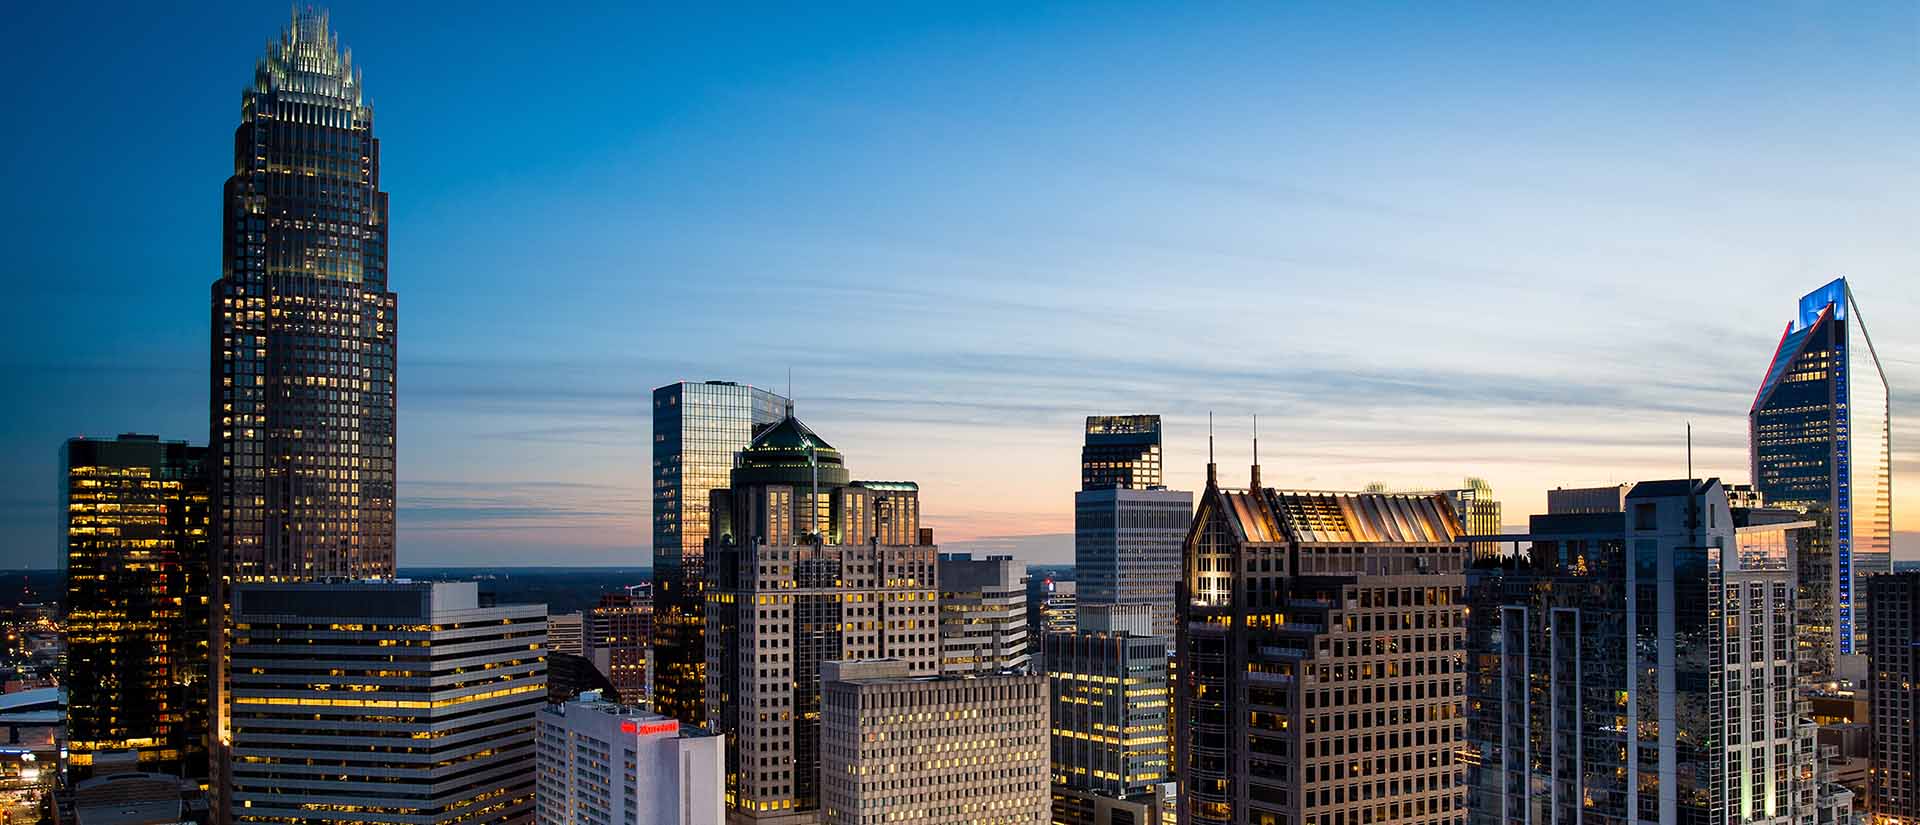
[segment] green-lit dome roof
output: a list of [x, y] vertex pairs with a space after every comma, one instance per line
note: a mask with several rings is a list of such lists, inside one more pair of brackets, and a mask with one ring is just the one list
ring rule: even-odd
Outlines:
[[785, 419], [760, 433], [739, 455], [740, 460], [733, 473], [734, 483], [813, 483], [817, 473], [818, 483], [823, 487], [845, 486], [850, 480], [842, 455], [801, 421], [789, 414]]

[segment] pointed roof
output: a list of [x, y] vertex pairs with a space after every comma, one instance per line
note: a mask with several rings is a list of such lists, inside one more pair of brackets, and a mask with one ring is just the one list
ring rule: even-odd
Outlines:
[[1814, 333], [1822, 329], [1833, 317], [1833, 305], [1829, 304], [1816, 315], [1811, 322], [1797, 329], [1790, 322], [1777, 347], [1773, 357], [1750, 409], [1750, 413], [1757, 411], [1791, 368], [1809, 342], [1816, 339]]
[[780, 422], [764, 431], [754, 438], [748, 449], [753, 450], [818, 450], [822, 451], [835, 450], [832, 446], [789, 412], [786, 417]]

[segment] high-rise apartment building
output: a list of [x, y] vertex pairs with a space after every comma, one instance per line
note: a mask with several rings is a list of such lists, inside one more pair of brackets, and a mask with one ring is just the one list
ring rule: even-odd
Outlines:
[[780, 421], [791, 409], [790, 401], [771, 392], [731, 381], [677, 382], [653, 390], [653, 566], [655, 618], [653, 643], [654, 709], [690, 725], [704, 724], [703, 557], [709, 537], [711, 491], [727, 487], [736, 454], [762, 430]]
[[528, 823], [534, 814], [534, 712], [545, 703], [545, 608], [541, 605], [480, 606], [477, 583], [469, 582], [386, 581], [236, 585], [233, 606], [231, 800], [233, 821], [271, 823], [406, 823]]
[[1073, 632], [1048, 634], [1045, 639], [1051, 713], [1050, 745], [1054, 820], [1075, 825], [1097, 825], [1100, 800], [1126, 801], [1143, 810], [1156, 810], [1165, 786], [1172, 781], [1167, 641], [1152, 634], [1153, 612], [1146, 604], [1083, 607], [1080, 627]]
[[813, 823], [821, 805], [821, 664], [831, 660], [900, 659], [913, 677], [938, 675], [941, 661], [936, 547], [902, 543], [919, 539], [917, 488], [908, 482], [853, 482], [839, 451], [791, 415], [760, 434], [739, 455], [727, 486], [716, 489], [709, 500], [713, 526], [706, 558], [706, 697], [708, 726], [727, 736], [729, 818], [736, 822]]
[[1050, 822], [1046, 748], [1047, 709], [1046, 678], [1039, 674], [1002, 674], [973, 677], [923, 677], [903, 660], [826, 662], [822, 670], [822, 821], [827, 825], [864, 825], [895, 822], [922, 825], [1043, 825]]
[[966, 553], [945, 553], [938, 555], [939, 609], [943, 674], [962, 675], [1028, 669], [1031, 637], [1026, 614], [1026, 565], [1005, 554], [978, 559]]
[[71, 438], [62, 448], [65, 597], [67, 654], [62, 683], [68, 694], [67, 727], [69, 762], [75, 782], [91, 776], [94, 755], [111, 751], [135, 751], [139, 770], [202, 778], [207, 771], [209, 603], [209, 481], [206, 448], [127, 433], [114, 439]]
[[1469, 807], [1474, 825], [1541, 822], [1812, 825], [1823, 798], [1839, 791], [1820, 782], [1812, 727], [1797, 699], [1800, 650], [1794, 626], [1794, 548], [1812, 523], [1739, 519], [1718, 479], [1644, 482], [1630, 487], [1618, 511], [1549, 514], [1532, 518], [1528, 553], [1497, 567], [1479, 566], [1469, 574], [1469, 600], [1466, 764]]
[[1867, 604], [1872, 737], [1872, 779], [1868, 796], [1872, 825], [1912, 825], [1920, 822], [1920, 571], [1907, 571], [1868, 579]]
[[1828, 594], [1819, 626], [1834, 640], [1818, 661], [1830, 673], [1839, 668], [1837, 657], [1853, 653], [1865, 641], [1865, 631], [1856, 620], [1858, 597], [1865, 595], [1865, 577], [1891, 571], [1892, 506], [1889, 390], [1853, 294], [1844, 277], [1800, 298], [1798, 318], [1788, 324], [1768, 367], [1749, 413], [1753, 485], [1771, 506], [1799, 508], [1821, 525], [1809, 550], [1818, 555], [1828, 580], [1812, 583]]
[[598, 604], [585, 612], [583, 646], [585, 654], [616, 689], [618, 702], [650, 708], [650, 644], [654, 619], [654, 608], [649, 599], [628, 593], [603, 594]]
[[537, 820], [540, 825], [722, 825], [724, 821], [724, 739], [681, 725], [680, 721], [604, 699], [590, 692], [575, 701], [549, 705], [537, 714]]
[[1185, 491], [1111, 487], [1079, 491], [1075, 496], [1075, 541], [1076, 599], [1083, 604], [1144, 604], [1154, 609], [1155, 634], [1170, 642], [1174, 632], [1174, 593], [1179, 577], [1182, 547], [1192, 520], [1193, 495]]
[[1157, 415], [1123, 415], [1119, 416], [1088, 416], [1085, 423], [1085, 439], [1082, 451], [1082, 491], [1113, 488], [1141, 490], [1163, 486], [1161, 417]]
[[[329, 27], [328, 17], [307, 7], [267, 47], [242, 95], [241, 122], [234, 134], [234, 165], [224, 189], [222, 272], [211, 288], [210, 435], [213, 609], [210, 667], [213, 769], [216, 779], [226, 771], [224, 746], [231, 734], [225, 697], [228, 588], [236, 583], [392, 576], [395, 570], [395, 511], [397, 299], [388, 282], [388, 197], [380, 188], [380, 149], [360, 74]], [[229, 815], [216, 780], [215, 806], [224, 823]]]
[[1294, 492], [1260, 488], [1256, 465], [1251, 489], [1222, 489], [1211, 465], [1185, 556], [1179, 603], [1175, 722], [1182, 824], [1353, 825], [1369, 822], [1457, 825], [1466, 821], [1461, 764], [1455, 760], [1463, 726], [1463, 572], [1470, 553], [1451, 505], [1440, 496], [1376, 493]]

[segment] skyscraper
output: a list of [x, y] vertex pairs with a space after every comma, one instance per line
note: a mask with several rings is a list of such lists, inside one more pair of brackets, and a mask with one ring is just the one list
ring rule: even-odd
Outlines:
[[1026, 616], [1026, 565], [1004, 554], [978, 559], [967, 553], [942, 553], [938, 558], [939, 608], [943, 674], [962, 675], [1029, 669], [1032, 634]]
[[1820, 555], [1829, 580], [1803, 584], [1803, 597], [1825, 600], [1808, 611], [1824, 614], [1823, 627], [1831, 629], [1832, 651], [1822, 651], [1818, 663], [1831, 674], [1838, 666], [1835, 657], [1853, 653], [1865, 640], [1865, 628], [1856, 621], [1858, 597], [1865, 595], [1865, 577], [1891, 571], [1891, 465], [1889, 391], [1854, 295], [1843, 277], [1800, 298], [1798, 317], [1789, 323], [1770, 362], [1749, 413], [1753, 485], [1771, 507], [1797, 507], [1821, 525], [1809, 551]]
[[1140, 490], [1163, 485], [1161, 419], [1158, 415], [1087, 416], [1081, 462], [1083, 490], [1119, 488]]
[[1355, 825], [1372, 821], [1456, 825], [1466, 820], [1461, 764], [1455, 760], [1462, 724], [1463, 573], [1469, 554], [1451, 506], [1443, 497], [1380, 493], [1292, 492], [1259, 488], [1257, 465], [1250, 490], [1221, 489], [1211, 464], [1186, 552], [1180, 593], [1175, 728], [1182, 825]]
[[726, 736], [729, 820], [738, 822], [813, 823], [821, 809], [821, 667], [829, 660], [899, 659], [911, 676], [934, 676], [941, 670], [936, 546], [902, 543], [918, 539], [917, 486], [902, 482], [853, 482], [838, 450], [790, 415], [741, 450], [728, 486], [711, 494], [712, 531], [705, 566], [706, 698], [708, 726]]
[[1596, 825], [1812, 822], [1826, 792], [1817, 773], [1814, 727], [1796, 701], [1799, 651], [1793, 621], [1795, 535], [1813, 522], [1739, 519], [1718, 479], [1633, 484], [1617, 510], [1551, 514], [1532, 518], [1528, 551], [1497, 566], [1480, 565], [1468, 574], [1466, 786], [1473, 825], [1588, 822]]
[[1146, 604], [1155, 611], [1154, 633], [1171, 642], [1174, 631], [1174, 592], [1180, 569], [1181, 548], [1192, 519], [1192, 493], [1166, 490], [1161, 481], [1161, 418], [1156, 415], [1088, 416], [1082, 456], [1083, 489], [1075, 494], [1075, 563], [1078, 600], [1086, 604]]
[[257, 64], [253, 81], [242, 94], [242, 121], [235, 133], [234, 172], [225, 187], [223, 272], [213, 286], [211, 450], [220, 465], [215, 517], [221, 576], [233, 580], [385, 576], [394, 572], [395, 387], [396, 297], [387, 280], [387, 195], [379, 189], [380, 152], [359, 72], [344, 55], [325, 14], [301, 11]]
[[1144, 604], [1154, 610], [1154, 634], [1171, 641], [1174, 629], [1174, 591], [1179, 577], [1181, 549], [1192, 519], [1193, 499], [1191, 492], [1156, 489], [1104, 488], [1075, 493], [1075, 552], [1076, 598], [1083, 605]]
[[544, 605], [481, 606], [475, 582], [244, 583], [235, 588], [232, 678], [231, 813], [236, 822], [379, 825], [525, 824], [533, 818], [535, 776], [534, 715], [546, 700]]
[[1870, 579], [1866, 613], [1870, 619], [1870, 675], [1873, 770], [1869, 798], [1873, 825], [1912, 825], [1920, 820], [1920, 643], [1920, 572], [1908, 571]]
[[229, 734], [223, 698], [228, 587], [246, 581], [388, 576], [394, 574], [397, 297], [388, 287], [388, 200], [380, 185], [380, 148], [358, 70], [343, 53], [325, 15], [307, 8], [268, 46], [242, 96], [241, 121], [234, 134], [234, 168], [224, 190], [222, 274], [212, 287], [210, 457], [218, 472], [212, 493], [214, 538], [213, 731], [216, 761]]
[[712, 381], [675, 383], [653, 390], [653, 567], [655, 617], [653, 647], [655, 678], [653, 708], [692, 726], [704, 723], [703, 560], [709, 533], [709, 496], [712, 490], [727, 488], [736, 452], [747, 446], [759, 431], [780, 421], [792, 406], [787, 399], [764, 390], [731, 382]]
[[208, 622], [209, 618], [209, 498], [205, 448], [128, 433], [113, 440], [74, 438], [63, 446], [66, 598], [67, 670], [61, 681], [69, 695], [67, 722], [71, 764], [75, 781], [91, 777], [94, 755], [107, 751], [134, 750], [141, 770], [191, 777], [206, 776]]

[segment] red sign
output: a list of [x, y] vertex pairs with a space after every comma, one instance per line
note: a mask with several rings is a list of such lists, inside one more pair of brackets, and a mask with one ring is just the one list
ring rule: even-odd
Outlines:
[[629, 720], [622, 722], [621, 727], [622, 732], [630, 734], [647, 735], [678, 732], [679, 722], [675, 720], [643, 723]]

